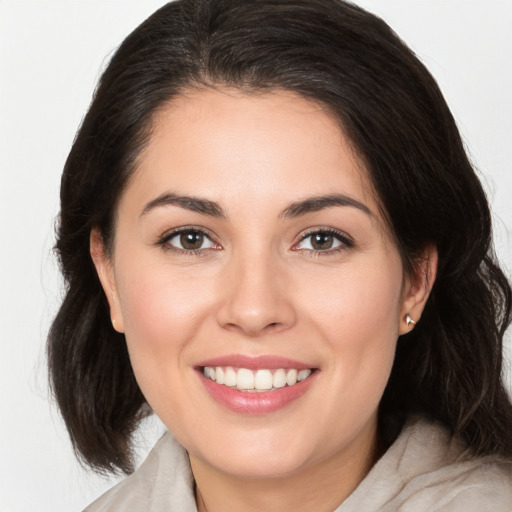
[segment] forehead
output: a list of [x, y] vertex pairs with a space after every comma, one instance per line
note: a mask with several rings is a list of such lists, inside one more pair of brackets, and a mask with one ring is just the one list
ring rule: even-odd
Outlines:
[[319, 104], [285, 91], [278, 91], [262, 94], [248, 94], [232, 89], [206, 89], [187, 91], [167, 104], [155, 114], [148, 144], [139, 156], [136, 169], [127, 193], [138, 197], [142, 201], [165, 191], [206, 197], [233, 207], [235, 201], [255, 202], [263, 207], [271, 198], [291, 202], [302, 196], [323, 195], [335, 193], [349, 194], [366, 203], [377, 213], [375, 197], [365, 169], [337, 120]]

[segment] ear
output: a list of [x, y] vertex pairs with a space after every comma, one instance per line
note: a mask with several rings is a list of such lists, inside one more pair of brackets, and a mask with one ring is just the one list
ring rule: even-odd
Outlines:
[[124, 325], [117, 288], [115, 281], [115, 277], [113, 265], [111, 260], [107, 253], [101, 234], [97, 228], [92, 228], [90, 235], [90, 253], [103, 289], [109, 303], [111, 319], [114, 329], [118, 332], [124, 332]]
[[421, 256], [417, 262], [413, 275], [406, 277], [402, 300], [402, 304], [399, 331], [400, 335], [410, 332], [419, 321], [435, 281], [438, 263], [438, 257], [437, 248], [433, 245], [429, 244], [424, 249]]

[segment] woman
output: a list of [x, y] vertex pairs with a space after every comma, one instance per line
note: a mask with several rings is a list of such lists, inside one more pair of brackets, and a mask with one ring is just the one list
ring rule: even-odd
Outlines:
[[512, 407], [501, 380], [502, 338], [510, 319], [511, 290], [490, 248], [490, 216], [485, 196], [465, 153], [456, 125], [433, 78], [383, 21], [341, 0], [179, 0], [160, 9], [125, 40], [105, 71], [67, 161], [62, 180], [60, 222], [57, 247], [69, 289], [50, 333], [49, 356], [53, 388], [76, 450], [94, 469], [132, 473], [130, 437], [141, 418], [153, 410], [169, 429], [140, 469], [86, 510], [270, 511], [431, 510], [509, 510], [512, 502]]

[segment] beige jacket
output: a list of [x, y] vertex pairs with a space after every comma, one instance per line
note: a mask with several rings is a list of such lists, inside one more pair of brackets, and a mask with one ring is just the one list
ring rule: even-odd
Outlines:
[[[394, 443], [355, 490], [334, 512], [512, 512], [512, 462], [500, 462], [491, 458], [471, 459], [467, 457], [461, 443], [451, 438], [443, 427], [420, 419], [409, 423]], [[139, 469], [86, 508], [86, 512], [197, 512], [194, 498], [193, 481], [186, 451], [177, 442], [170, 433], [166, 433], [155, 446]]]

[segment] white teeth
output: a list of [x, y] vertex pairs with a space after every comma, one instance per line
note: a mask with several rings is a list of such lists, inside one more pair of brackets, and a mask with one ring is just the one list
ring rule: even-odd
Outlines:
[[293, 369], [292, 369], [288, 371], [286, 377], [286, 381], [289, 386], [296, 384], [297, 380], [297, 374], [298, 374], [297, 370]]
[[254, 375], [251, 370], [246, 369], [242, 368], [238, 370], [236, 387], [240, 390], [249, 390], [254, 389]]
[[311, 374], [311, 370], [309, 369], [303, 369], [298, 372], [297, 381], [302, 381], [306, 379]]
[[237, 384], [237, 375], [233, 368], [229, 367], [225, 369], [224, 380], [224, 385], [231, 387], [235, 387]]
[[258, 370], [255, 375], [254, 384], [255, 389], [264, 390], [270, 390], [273, 386], [273, 379], [270, 370]]
[[312, 374], [312, 369], [278, 369], [274, 370], [266, 369], [260, 369], [255, 371], [244, 368], [235, 369], [231, 367], [204, 367], [203, 372], [206, 378], [229, 387], [236, 387], [239, 391], [257, 392], [261, 392], [285, 387], [286, 385], [291, 386], [308, 378]]
[[225, 378], [224, 370], [220, 367], [216, 367], [215, 374], [215, 379], [218, 384], [224, 384]]
[[273, 378], [273, 387], [277, 388], [281, 388], [285, 386], [286, 384], [286, 373], [284, 369], [279, 369], [274, 373]]

